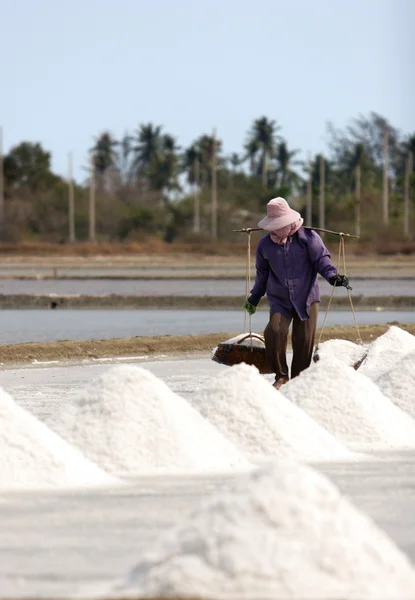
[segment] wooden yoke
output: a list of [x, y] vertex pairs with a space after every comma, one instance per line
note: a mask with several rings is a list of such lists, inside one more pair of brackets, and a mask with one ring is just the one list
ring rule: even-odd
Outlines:
[[[332, 234], [351, 238], [356, 238], [360, 239], [360, 236], [350, 234], [341, 232], [338, 232], [321, 228], [308, 226], [301, 226], [305, 229], [314, 230]], [[245, 228], [237, 230], [233, 230], [234, 232], [238, 232], [249, 233], [255, 231], [266, 231], [261, 228]]]

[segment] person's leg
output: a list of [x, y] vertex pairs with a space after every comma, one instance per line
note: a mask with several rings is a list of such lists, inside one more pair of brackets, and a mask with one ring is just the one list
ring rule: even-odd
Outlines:
[[308, 368], [311, 362], [312, 358], [317, 322], [318, 313], [318, 301], [310, 305], [309, 318], [303, 322], [295, 312], [293, 319], [292, 341], [293, 357], [291, 368], [291, 378], [296, 377], [299, 373]]
[[288, 333], [291, 320], [279, 313], [271, 313], [269, 322], [264, 332], [267, 362], [275, 373], [276, 380], [289, 378], [286, 356]]

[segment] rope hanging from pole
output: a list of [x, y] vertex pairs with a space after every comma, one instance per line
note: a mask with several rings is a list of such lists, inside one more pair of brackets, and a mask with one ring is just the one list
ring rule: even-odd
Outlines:
[[[246, 301], [248, 298], [251, 286], [251, 232], [248, 232], [247, 254], [246, 275]], [[252, 316], [253, 315], [249, 314], [249, 333], [251, 337], [251, 347], [252, 345]], [[244, 331], [245, 333], [247, 328], [246, 325], [246, 320], [247, 314], [244, 309]]]
[[[318, 340], [315, 349], [314, 354], [316, 354], [320, 343], [322, 338], [324, 328], [334, 295], [336, 287], [333, 286], [324, 318], [320, 331]], [[345, 276], [346, 274], [346, 264], [345, 243], [344, 238], [342, 233], [340, 236], [339, 250], [338, 259], [337, 270], [339, 270], [341, 262], [341, 259], [343, 259], [343, 268]], [[357, 333], [357, 343], [363, 344], [360, 333], [359, 327], [357, 321], [356, 315], [353, 304], [351, 293], [349, 288], [347, 288], [348, 295], [351, 308]]]

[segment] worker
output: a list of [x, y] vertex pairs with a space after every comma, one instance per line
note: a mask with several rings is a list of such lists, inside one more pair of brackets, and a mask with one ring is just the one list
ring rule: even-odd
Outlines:
[[344, 286], [351, 290], [347, 276], [338, 274], [331, 260], [329, 252], [321, 238], [315, 231], [303, 228], [301, 215], [290, 207], [284, 198], [278, 197], [267, 203], [267, 216], [258, 223], [259, 227], [269, 232], [259, 242], [256, 254], [256, 280], [249, 297], [244, 303], [244, 307], [250, 315], [254, 314], [261, 299], [266, 293], [270, 308], [270, 319], [264, 333], [267, 362], [275, 374], [274, 388], [279, 389], [290, 379], [286, 356], [288, 332], [292, 321], [292, 342], [293, 356], [291, 368], [291, 379], [310, 366], [312, 358], [320, 297], [319, 287], [317, 278], [319, 274], [334, 286]]

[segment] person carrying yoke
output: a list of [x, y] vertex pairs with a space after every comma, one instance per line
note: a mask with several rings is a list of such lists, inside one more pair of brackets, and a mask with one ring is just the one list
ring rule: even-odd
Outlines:
[[290, 379], [286, 356], [289, 327], [292, 321], [292, 342], [293, 356], [291, 368], [291, 379], [310, 366], [312, 358], [320, 298], [318, 275], [323, 276], [332, 286], [344, 286], [350, 289], [349, 280], [346, 275], [340, 275], [331, 260], [330, 254], [319, 235], [314, 230], [302, 228], [303, 220], [298, 212], [290, 208], [285, 199], [278, 196], [267, 203], [267, 216], [258, 223], [259, 227], [269, 232], [259, 242], [256, 253], [256, 278], [249, 297], [244, 304], [244, 308], [250, 315], [254, 314], [262, 297], [266, 294], [270, 309], [270, 320], [264, 332], [267, 362], [275, 374], [274, 388], [278, 389]]

